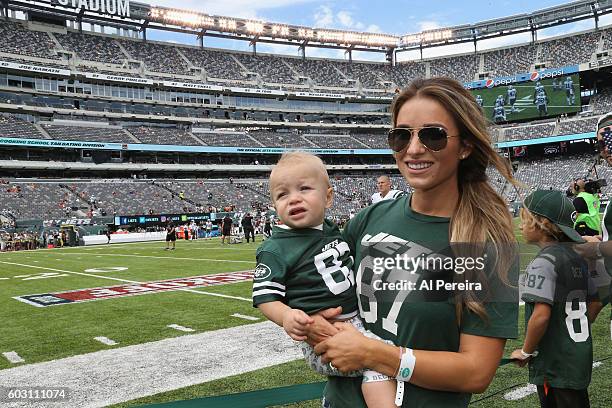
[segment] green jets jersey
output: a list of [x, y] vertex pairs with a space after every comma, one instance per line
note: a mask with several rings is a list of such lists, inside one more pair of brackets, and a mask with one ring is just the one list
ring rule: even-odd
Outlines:
[[[465, 309], [461, 322], [457, 321], [454, 302], [438, 292], [426, 292], [420, 285], [431, 272], [426, 270], [409, 271], [411, 265], [402, 265], [398, 268], [383, 263], [398, 256], [401, 264], [407, 255], [408, 261], [435, 257], [449, 250], [449, 219], [424, 215], [413, 212], [409, 205], [411, 196], [404, 196], [395, 200], [383, 201], [361, 211], [348, 223], [343, 233], [345, 239], [355, 257], [356, 283], [361, 317], [367, 330], [395, 344], [419, 350], [446, 351], [458, 352], [461, 334], [505, 338], [517, 337], [518, 310], [518, 293], [512, 302], [485, 305], [490, 320], [486, 322]], [[471, 394], [428, 390], [411, 384], [406, 384], [403, 407], [467, 407]], [[366, 407], [360, 390], [361, 380], [342, 377], [330, 377], [325, 392], [325, 398], [333, 408], [347, 408]], [[420, 289], [411, 291], [409, 286], [392, 289], [387, 285], [396, 282], [412, 282]], [[517, 275], [514, 282], [515, 287], [518, 280]]]
[[538, 345], [539, 355], [531, 360], [529, 367], [530, 383], [542, 386], [545, 380], [553, 387], [579, 390], [586, 389], [590, 383], [592, 366], [592, 340], [587, 310], [587, 300], [593, 295], [594, 289], [590, 284], [586, 262], [569, 247], [561, 245], [552, 245], [542, 249], [537, 256], [528, 266], [521, 280], [521, 297], [525, 303], [525, 318], [526, 326], [532, 314], [536, 303], [545, 303], [551, 306], [551, 316], [545, 333]]
[[339, 230], [335, 224], [327, 220], [323, 223], [322, 228], [289, 229], [274, 227], [271, 238], [265, 241], [256, 251], [257, 265], [255, 271], [253, 285], [253, 306], [268, 302], [280, 301], [293, 308], [299, 309], [309, 314], [333, 307], [342, 306], [343, 316], [356, 313], [357, 307], [354, 275], [352, 270], [353, 258], [350, 253], [348, 244], [343, 240]]

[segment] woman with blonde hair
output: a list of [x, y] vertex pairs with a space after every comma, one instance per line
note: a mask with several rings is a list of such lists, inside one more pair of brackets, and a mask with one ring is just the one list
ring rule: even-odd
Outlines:
[[[367, 329], [394, 345], [365, 337], [345, 323], [329, 323], [340, 310], [325, 309], [310, 328], [309, 340], [324, 360], [341, 371], [351, 371], [367, 367], [396, 378], [404, 384], [402, 407], [466, 407], [473, 393], [481, 393], [488, 387], [500, 362], [506, 339], [517, 337], [518, 295], [514, 290], [501, 301], [500, 291], [516, 287], [517, 272], [512, 221], [505, 202], [487, 181], [486, 169], [492, 165], [506, 179], [515, 184], [509, 166], [493, 149], [482, 112], [472, 95], [457, 81], [445, 77], [415, 81], [395, 97], [392, 109], [392, 127], [387, 137], [399, 170], [413, 190], [411, 195], [375, 204], [357, 214], [346, 226], [343, 235], [355, 258], [356, 285], [361, 316]], [[335, 407], [365, 407], [359, 388], [360, 379], [330, 377], [325, 393], [324, 406]]]

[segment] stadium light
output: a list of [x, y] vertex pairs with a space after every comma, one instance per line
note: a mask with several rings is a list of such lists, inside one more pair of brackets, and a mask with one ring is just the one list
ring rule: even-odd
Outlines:
[[271, 31], [273, 36], [277, 36], [276, 35], [280, 36], [285, 37], [289, 35], [289, 26], [273, 25]]
[[221, 16], [212, 16], [202, 13], [162, 7], [151, 7], [149, 15], [153, 21], [186, 27], [209, 29], [217, 30], [221, 32], [240, 32], [252, 35], [265, 35], [273, 37], [291, 39], [310, 40], [335, 44], [397, 47], [400, 39], [396, 36], [384, 34], [370, 33], [291, 26], [283, 24], [268, 23], [261, 21], [247, 20]]
[[183, 26], [198, 27], [214, 27], [215, 23], [213, 18], [204, 14], [175, 9], [168, 9], [152, 8], [150, 14], [153, 19], [167, 23]]
[[453, 34], [452, 30], [446, 29], [444, 30], [439, 30], [423, 32], [422, 33], [403, 36], [401, 39], [401, 45], [412, 45], [440, 41], [453, 38]]
[[245, 28], [247, 32], [254, 34], [261, 34], [264, 30], [264, 26], [262, 22], [252, 21], [247, 21], [245, 24]]
[[227, 18], [219, 18], [217, 22], [219, 27], [226, 30], [235, 31], [237, 27], [237, 23], [236, 20], [231, 19]]
[[298, 29], [298, 37], [300, 37], [302, 39], [316, 39], [314, 32], [315, 31], [311, 29], [302, 28]]

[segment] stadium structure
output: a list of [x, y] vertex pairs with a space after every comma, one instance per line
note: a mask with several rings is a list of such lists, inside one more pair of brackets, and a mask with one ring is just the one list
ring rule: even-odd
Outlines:
[[[379, 174], [390, 174], [395, 189], [410, 190], [398, 173], [385, 136], [390, 124], [390, 107], [394, 94], [414, 79], [447, 76], [459, 80], [479, 98], [490, 123], [490, 133], [499, 153], [513, 162], [516, 178], [529, 187], [565, 189], [572, 179], [590, 174], [596, 156], [594, 127], [599, 115], [612, 109], [612, 26], [599, 26], [600, 17], [612, 12], [612, 1], [581, 0], [541, 10], [492, 20], [401, 35], [356, 32], [212, 15], [125, 0], [0, 0], [0, 236], [29, 231], [41, 240], [43, 231], [67, 228], [73, 244], [91, 234], [93, 244], [107, 240], [99, 234], [106, 229], [144, 230], [161, 226], [168, 221], [202, 223], [225, 212], [266, 214], [270, 207], [267, 176], [282, 152], [297, 149], [319, 154], [328, 166], [336, 196], [330, 215], [341, 221], [368, 204]], [[594, 29], [539, 40], [540, 30], [583, 20], [593, 21]], [[530, 32], [530, 42], [479, 51], [481, 40]], [[147, 37], [153, 29], [193, 35], [195, 45], [155, 41]], [[423, 50], [462, 43], [474, 44], [474, 51], [423, 59]], [[511, 206], [518, 205], [519, 192], [491, 170], [490, 181]], [[246, 52], [207, 47], [210, 38], [248, 42], [251, 51]], [[257, 44], [278, 44], [295, 47], [296, 56], [260, 53]], [[309, 57], [313, 47], [344, 50], [345, 60]], [[357, 61], [352, 54], [366, 51], [380, 56], [381, 62]], [[545, 109], [536, 104], [535, 86], [543, 86], [548, 100]], [[419, 51], [421, 58], [401, 62], [403, 53]], [[510, 105], [507, 96], [510, 86], [517, 90], [516, 104]], [[598, 166], [598, 177], [612, 179], [612, 171]], [[502, 95], [503, 116], [496, 101]]]
[[[0, 60], [0, 171], [18, 193], [2, 193], [5, 219], [78, 217], [86, 208], [110, 215], [176, 212], [211, 206], [250, 209], [253, 203], [243, 197], [257, 197], [262, 206], [268, 199], [263, 178], [284, 149], [307, 149], [324, 156], [335, 178], [338, 200], [333, 214], [346, 215], [366, 204], [374, 186], [372, 175], [394, 169], [384, 135], [390, 121], [389, 106], [395, 91], [418, 77], [450, 76], [464, 82], [474, 93], [485, 94], [484, 109], [494, 109], [493, 96], [506, 95], [506, 85], [514, 84], [519, 91], [517, 102], [490, 131], [501, 153], [526, 161], [516, 174], [531, 186], [552, 184], [549, 171], [559, 175], [558, 166], [569, 169], [553, 187], [561, 187], [573, 176], [581, 175], [570, 155], [590, 153], [594, 118], [611, 105], [607, 77], [609, 70], [612, 29], [598, 26], [599, 17], [612, 10], [606, 1], [579, 1], [527, 14], [401, 36], [340, 31], [217, 16], [126, 1], [2, 1]], [[533, 42], [504, 48], [398, 63], [398, 53], [456, 43], [477, 41], [529, 31]], [[596, 29], [557, 38], [537, 40], [538, 30], [582, 19], [594, 19]], [[149, 30], [165, 30], [193, 34], [199, 41], [199, 47], [147, 40]], [[250, 42], [252, 52], [238, 52], [204, 47], [210, 36]], [[293, 44], [302, 55], [298, 57], [257, 53], [257, 43]], [[137, 205], [119, 184], [99, 181], [135, 176], [140, 180], [133, 193], [146, 197], [147, 206]], [[544, 118], [532, 100], [533, 86], [541, 80], [548, 91], [550, 106]], [[345, 49], [347, 61], [307, 57], [312, 46]], [[227, 187], [227, 183], [207, 183], [203, 190], [188, 179], [229, 179], [250, 179], [238, 184], [246, 194]], [[360, 62], [352, 60], [354, 50], [385, 54], [385, 62]], [[567, 105], [561, 83], [571, 74], [575, 97]], [[31, 206], [32, 194], [44, 197], [36, 207]], [[37, 184], [40, 177], [65, 180]], [[177, 199], [179, 191], [185, 191], [187, 201]], [[507, 189], [508, 199], [513, 202], [515, 192]], [[398, 187], [408, 189], [398, 177]]]

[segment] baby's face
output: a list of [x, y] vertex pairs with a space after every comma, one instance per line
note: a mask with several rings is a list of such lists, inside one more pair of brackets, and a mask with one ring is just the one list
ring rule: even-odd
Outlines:
[[325, 176], [315, 167], [308, 163], [298, 163], [294, 165], [284, 165], [280, 168], [275, 168], [271, 175], [270, 182], [271, 197], [279, 217], [284, 224], [292, 228], [304, 228], [315, 227], [323, 222], [325, 214], [325, 209], [330, 207], [332, 202], [332, 191]]

